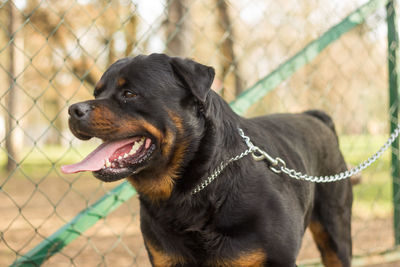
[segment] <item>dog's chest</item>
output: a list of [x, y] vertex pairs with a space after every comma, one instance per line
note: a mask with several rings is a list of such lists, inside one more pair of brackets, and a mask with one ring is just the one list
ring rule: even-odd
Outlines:
[[260, 247], [254, 246], [254, 242], [248, 243], [238, 239], [230, 237], [230, 226], [227, 219], [226, 223], [221, 224], [221, 213], [216, 213], [212, 208], [208, 208], [189, 213], [192, 214], [181, 217], [185, 210], [169, 210], [169, 215], [164, 217], [152, 218], [151, 238], [147, 238], [144, 232], [144, 238], [150, 254], [152, 255], [154, 266], [171, 266], [189, 264], [196, 266], [262, 266], [266, 258], [266, 252]]
[[267, 258], [266, 252], [261, 248], [254, 248], [244, 249], [244, 247], [236, 248], [232, 246], [227, 246], [226, 242], [230, 242], [224, 236], [219, 233], [206, 231], [192, 231], [182, 235], [172, 235], [167, 239], [162, 240], [161, 246], [157, 247], [153, 245], [148, 241], [145, 241], [153, 261], [154, 266], [161, 266], [165, 267], [172, 266], [179, 266], [183, 265], [211, 267], [221, 266], [232, 266], [251, 267], [264, 266]]

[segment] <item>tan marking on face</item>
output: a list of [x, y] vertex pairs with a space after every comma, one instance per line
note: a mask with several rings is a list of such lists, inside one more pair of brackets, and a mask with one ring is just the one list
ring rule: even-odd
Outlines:
[[157, 176], [159, 177], [149, 178], [136, 178], [136, 176], [132, 176], [127, 178], [127, 179], [135, 188], [139, 193], [146, 195], [153, 203], [157, 202], [161, 200], [167, 200], [171, 195], [174, 183], [173, 178], [167, 175]]
[[161, 151], [164, 157], [168, 157], [170, 154], [176, 139], [176, 135], [181, 134], [182, 134], [183, 131], [182, 126], [182, 118], [176, 115], [171, 111], [167, 109], [167, 112], [171, 120], [173, 121], [176, 128], [178, 132], [177, 134], [174, 134], [171, 129], [167, 129], [166, 133], [161, 144]]
[[324, 228], [320, 223], [316, 221], [312, 221], [309, 226], [309, 228], [317, 245], [321, 252], [323, 262], [325, 267], [341, 267], [342, 265], [341, 261], [339, 260], [338, 256], [329, 245], [330, 239], [328, 234]]
[[132, 118], [133, 117], [128, 117], [124, 118], [118, 117], [110, 111], [106, 109], [102, 108], [104, 110], [97, 115], [91, 118], [97, 121], [101, 124], [105, 123], [110, 124], [114, 127], [114, 136], [119, 136], [124, 137], [133, 136], [137, 133], [142, 133], [147, 132], [151, 134], [159, 143], [164, 138], [162, 132], [153, 125], [144, 120]]
[[100, 89], [104, 86], [104, 82], [102, 81], [98, 81], [95, 86], [95, 89]]
[[170, 118], [174, 123], [179, 134], [183, 134], [184, 131], [183, 126], [182, 118], [178, 115], [172, 111], [167, 109], [167, 112]]
[[215, 261], [211, 262], [208, 266], [217, 267], [260, 267], [265, 266], [266, 261], [267, 257], [266, 253], [262, 251], [264, 250], [259, 249], [253, 251], [241, 253], [237, 258], [229, 259], [218, 259]]
[[147, 196], [151, 201], [156, 202], [160, 200], [165, 200], [169, 198], [173, 189], [175, 180], [178, 178], [181, 165], [188, 145], [186, 141], [176, 142], [176, 135], [183, 131], [181, 118], [176, 115], [171, 115], [172, 120], [176, 126], [177, 134], [171, 129], [167, 129], [165, 134], [152, 124], [144, 120], [130, 117], [118, 117], [106, 107], [102, 106], [93, 108], [91, 116], [91, 123], [93, 132], [102, 139], [111, 139], [119, 136], [124, 137], [135, 135], [135, 133], [142, 133], [147, 132], [152, 135], [159, 144], [163, 158], [167, 159], [166, 166], [160, 166], [152, 172], [152, 177], [142, 177], [140, 173], [126, 179], [136, 188], [139, 193]]
[[127, 82], [125, 78], [121, 77], [119, 79], [118, 77], [117, 84], [119, 87], [120, 87], [124, 86]]
[[114, 113], [109, 110], [109, 109], [102, 106], [103, 107], [94, 107], [94, 108], [91, 113], [90, 122], [91, 127], [93, 132], [94, 132], [99, 136], [104, 136], [113, 135], [117, 133], [118, 132], [118, 128], [116, 124], [115, 123], [116, 119], [117, 119]]
[[167, 131], [164, 139], [163, 140], [162, 147], [162, 151], [163, 155], [167, 157], [171, 152], [172, 148], [173, 145], [176, 139], [176, 135], [182, 135], [183, 131], [182, 120], [182, 118], [174, 113], [170, 110], [167, 109], [167, 112], [170, 118], [174, 123], [177, 132], [175, 135], [169, 128]]
[[174, 185], [175, 181], [179, 174], [180, 165], [183, 159], [187, 146], [186, 142], [177, 146], [170, 162], [164, 170], [160, 170], [159, 173], [155, 172], [153, 177], [140, 177], [139, 173], [139, 177], [133, 176], [126, 178], [136, 189], [140, 193], [145, 195], [153, 202], [157, 202], [161, 200], [167, 200], [171, 195]]
[[146, 122], [141, 121], [140, 124], [160, 142], [161, 154], [163, 158], [168, 159], [167, 164], [165, 168], [157, 170], [153, 172], [153, 177], [149, 178], [145, 177], [141, 177], [140, 172], [137, 177], [135, 176], [129, 177], [128, 180], [141, 194], [145, 194], [151, 201], [156, 202], [160, 200], [165, 200], [169, 198], [172, 192], [176, 178], [178, 179], [181, 166], [183, 160], [189, 143], [185, 140], [177, 141], [177, 135], [183, 131], [181, 118], [178, 116], [172, 116], [169, 111], [172, 120], [173, 120], [178, 133], [175, 132], [171, 129], [167, 129], [165, 134], [164, 134], [154, 126]]
[[94, 88], [94, 92], [95, 92], [102, 89], [104, 86], [104, 82], [100, 81], [98, 82], [97, 82]]
[[167, 130], [167, 131], [164, 138], [163, 139], [161, 146], [161, 150], [164, 157], [168, 157], [170, 155], [171, 151], [173, 145], [175, 140], [175, 136], [171, 130]]
[[146, 121], [145, 120], [129, 118], [122, 121], [120, 117], [121, 125], [120, 132], [123, 133], [123, 132], [132, 133], [130, 134], [141, 131], [146, 131], [152, 135], [158, 142], [162, 141], [163, 137], [163, 133], [153, 125]]
[[180, 264], [184, 264], [185, 260], [182, 256], [169, 254], [162, 250], [157, 248], [147, 241], [145, 241], [150, 254], [151, 254], [153, 261], [154, 266], [157, 267], [171, 267]]

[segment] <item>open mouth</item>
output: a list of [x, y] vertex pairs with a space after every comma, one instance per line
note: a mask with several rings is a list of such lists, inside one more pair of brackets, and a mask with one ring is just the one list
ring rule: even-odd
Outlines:
[[67, 174], [88, 171], [92, 171], [96, 177], [104, 181], [115, 181], [136, 173], [143, 169], [155, 149], [155, 146], [150, 138], [142, 137], [135, 137], [131, 138], [103, 143], [86, 157], [81, 162], [69, 165], [65, 165], [61, 167], [62, 172]]

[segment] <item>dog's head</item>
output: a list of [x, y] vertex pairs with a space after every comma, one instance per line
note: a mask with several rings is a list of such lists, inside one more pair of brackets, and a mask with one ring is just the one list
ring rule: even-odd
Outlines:
[[[115, 181], [129, 176], [132, 183], [143, 190], [155, 190], [156, 184], [163, 184], [163, 190], [172, 186], [173, 179], [184, 160], [185, 154], [193, 140], [201, 138], [204, 125], [204, 114], [202, 109], [207, 99], [214, 76], [214, 69], [187, 59], [171, 57], [161, 54], [153, 54], [148, 56], [140, 56], [122, 59], [114, 63], [103, 75], [94, 90], [94, 100], [76, 103], [69, 108], [69, 125], [72, 132], [79, 139], [85, 140], [95, 137], [102, 139], [104, 143], [85, 158], [82, 162], [62, 167], [63, 172], [70, 173], [85, 171], [92, 171], [96, 177], [104, 181]], [[159, 181], [152, 181], [158, 176]]]

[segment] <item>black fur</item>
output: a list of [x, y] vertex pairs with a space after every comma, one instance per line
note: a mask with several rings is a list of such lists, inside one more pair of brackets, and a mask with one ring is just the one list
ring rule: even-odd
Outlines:
[[[284, 174], [276, 174], [269, 169], [267, 163], [254, 161], [250, 155], [230, 164], [216, 180], [196, 195], [191, 195], [192, 190], [208, 176], [222, 162], [245, 151], [247, 147], [237, 131], [240, 126], [255, 144], [273, 156], [284, 159], [288, 167], [313, 175], [329, 175], [347, 170], [339, 147], [332, 120], [322, 111], [309, 111], [298, 114], [279, 114], [249, 119], [242, 118], [234, 113], [226, 102], [210, 88], [214, 75], [214, 69], [187, 59], [171, 58], [165, 55], [154, 54], [121, 60], [111, 66], [101, 79], [102, 86], [96, 91], [96, 99], [89, 103], [100, 106], [107, 102], [108, 109], [126, 122], [132, 118], [145, 120], [164, 133], [173, 132], [173, 147], [169, 156], [163, 156], [156, 151], [142, 171], [132, 176], [137, 183], [153, 179], [155, 184], [162, 170], [169, 168], [180, 145], [186, 144], [183, 158], [177, 166], [177, 173], [172, 190], [167, 198], [156, 200], [138, 188], [141, 206], [141, 229], [153, 265], [176, 266], [294, 266], [305, 229], [312, 222], [314, 234], [327, 266], [350, 266], [351, 256], [351, 220], [352, 188], [349, 180], [328, 184], [316, 184], [291, 179]], [[122, 138], [138, 134], [149, 136], [148, 132], [139, 133], [127, 132], [100, 136], [98, 129], [90, 124], [90, 117], [84, 122], [72, 115], [70, 124], [73, 132], [82, 139], [94, 136], [107, 140]], [[120, 90], [114, 81], [122, 76], [127, 80], [126, 87], [136, 92], [140, 96], [133, 100], [121, 99]], [[179, 116], [181, 127], [166, 114], [171, 111]], [[156, 140], [157, 148], [161, 147], [160, 142]]]

